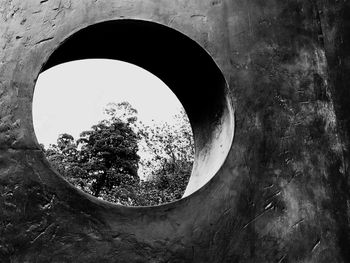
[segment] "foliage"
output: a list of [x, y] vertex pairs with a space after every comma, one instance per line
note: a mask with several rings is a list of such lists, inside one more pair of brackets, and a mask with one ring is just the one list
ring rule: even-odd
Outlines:
[[138, 137], [128, 124], [118, 119], [114, 119], [111, 122], [103, 121], [96, 125], [92, 126], [92, 129], [81, 133], [80, 138], [77, 142], [81, 147], [79, 152], [80, 162], [84, 163], [89, 175], [91, 175], [93, 179], [91, 190], [92, 190], [94, 196], [98, 196], [103, 188], [107, 188], [110, 192], [115, 186], [120, 186], [124, 184], [131, 185], [138, 183], [139, 179], [137, 173], [139, 157], [137, 154], [138, 148]]
[[187, 185], [189, 177], [191, 173], [194, 156], [193, 138], [188, 119], [183, 109], [179, 114], [175, 116], [175, 122], [171, 124], [167, 123], [160, 123], [151, 126], [141, 125], [139, 131], [141, 138], [140, 146], [144, 156], [140, 161], [140, 165], [148, 180], [155, 182], [156, 187], [159, 189], [162, 202], [167, 202], [181, 198]]
[[45, 151], [45, 155], [55, 169], [61, 174], [70, 182], [78, 187], [87, 191], [91, 193], [86, 183], [86, 178], [88, 173], [84, 165], [80, 162], [79, 153], [76, 143], [71, 135], [64, 133], [59, 136], [57, 140], [57, 144], [50, 145], [49, 149]]
[[[79, 139], [75, 141], [70, 134], [61, 134], [57, 140], [57, 144], [51, 145], [44, 153], [55, 169], [74, 185], [84, 191], [105, 200], [125, 205], [143, 206], [156, 205], [173, 201], [182, 197], [184, 192], [191, 172], [194, 152], [192, 134], [187, 117], [184, 111], [177, 115], [175, 124], [161, 123], [152, 126], [148, 126], [137, 121], [137, 111], [127, 102], [120, 103], [109, 103], [105, 110], [107, 118], [95, 125], [89, 130], [81, 133]], [[138, 177], [141, 173], [143, 180]]]

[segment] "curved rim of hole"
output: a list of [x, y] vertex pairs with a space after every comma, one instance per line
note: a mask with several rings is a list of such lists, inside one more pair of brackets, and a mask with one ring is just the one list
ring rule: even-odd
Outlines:
[[195, 152], [193, 168], [185, 193], [182, 198], [159, 206], [163, 206], [183, 200], [197, 192], [213, 179], [225, 161], [232, 146], [234, 135], [234, 112], [226, 79], [214, 60], [206, 50], [194, 40], [177, 30], [156, 22], [136, 19], [118, 19], [99, 22], [76, 29], [67, 36], [46, 56], [42, 67], [36, 78], [44, 71], [59, 64], [82, 59], [110, 59], [124, 61], [140, 67], [152, 73], [164, 82], [178, 98], [187, 113], [193, 131]]

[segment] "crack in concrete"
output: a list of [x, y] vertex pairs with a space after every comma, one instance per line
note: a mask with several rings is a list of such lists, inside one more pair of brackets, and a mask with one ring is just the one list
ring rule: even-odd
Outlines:
[[319, 238], [316, 243], [313, 247], [311, 251], [312, 254], [315, 250], [316, 250], [319, 245], [320, 245], [321, 241]]
[[53, 39], [55, 37], [50, 37], [43, 39], [35, 43], [35, 45], [36, 45], [49, 41]]
[[304, 222], [304, 218], [299, 220], [291, 226], [291, 228], [295, 228], [296, 227], [303, 222]]
[[242, 227], [245, 228], [256, 221], [257, 220], [264, 215], [269, 211], [275, 207], [273, 206], [272, 206], [268, 208], [261, 213], [251, 220], [245, 225]]
[[41, 236], [45, 235], [48, 230], [53, 226], [54, 226], [54, 223], [53, 223], [48, 226], [42, 231], [41, 231], [39, 235], [35, 237], [32, 241], [29, 242], [32, 244], [34, 244]]
[[282, 256], [280, 260], [279, 259], [278, 263], [282, 263], [282, 262], [286, 257], [286, 255], [285, 255], [283, 256]]

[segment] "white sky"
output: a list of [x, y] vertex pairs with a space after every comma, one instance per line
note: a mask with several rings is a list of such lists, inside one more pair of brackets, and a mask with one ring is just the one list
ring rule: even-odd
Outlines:
[[168, 87], [159, 79], [149, 72], [135, 65], [115, 60], [97, 59], [90, 59], [70, 62], [58, 65], [40, 74], [35, 89], [33, 103], [33, 117], [34, 127], [38, 141], [48, 147], [49, 144], [55, 143], [60, 133], [70, 133], [76, 140], [82, 131], [87, 130], [93, 125], [104, 118], [103, 109], [109, 102], [117, 102], [127, 101], [138, 110], [138, 119], [146, 123], [151, 123], [152, 119], [156, 121], [171, 121], [173, 115], [179, 112], [182, 105]]

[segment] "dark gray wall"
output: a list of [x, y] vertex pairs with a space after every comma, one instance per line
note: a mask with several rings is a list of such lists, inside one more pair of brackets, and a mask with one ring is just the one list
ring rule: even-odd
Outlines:
[[[163, 0], [47, 0], [14, 0], [0, 2], [0, 254], [1, 262], [280, 262], [350, 262], [348, 209], [349, 199], [348, 180], [349, 148], [349, 72], [349, 2], [320, 0], [309, 1], [247, 0]], [[212, 180], [197, 192], [177, 202], [162, 206], [149, 208], [126, 208], [103, 202], [81, 193], [69, 185], [50, 169], [38, 147], [32, 126], [31, 103], [36, 78], [50, 55], [64, 39], [86, 26], [103, 21], [126, 18], [152, 21], [174, 28], [196, 41], [207, 50], [220, 68], [229, 84], [232, 102], [235, 110], [235, 139], [226, 160]]]

